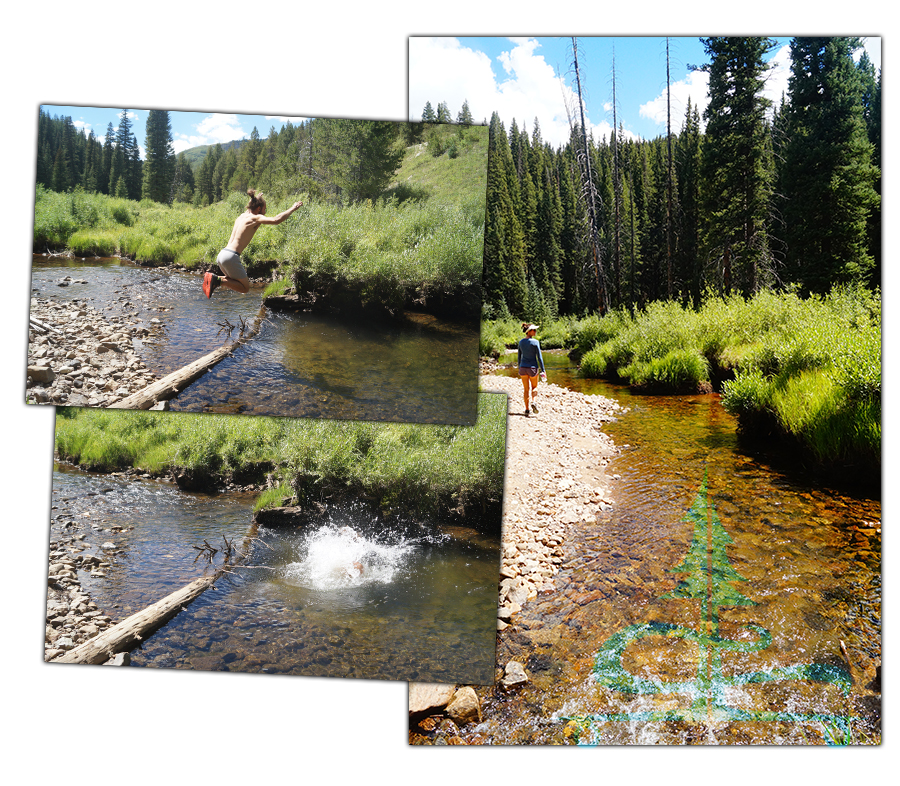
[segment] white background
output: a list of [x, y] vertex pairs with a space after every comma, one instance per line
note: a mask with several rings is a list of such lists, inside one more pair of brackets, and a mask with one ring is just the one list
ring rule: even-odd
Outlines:
[[[7, 10], [4, 26], [3, 221], [2, 349], [3, 387], [4, 608], [2, 655], [4, 780], [66, 783], [151, 782], [237, 783], [249, 780], [426, 783], [522, 781], [664, 783], [848, 783], [879, 778], [891, 749], [890, 701], [886, 703], [885, 745], [875, 750], [775, 749], [605, 749], [580, 751], [539, 748], [420, 749], [406, 746], [406, 683], [46, 665], [42, 661], [54, 410], [23, 404], [37, 116], [39, 104], [55, 104], [406, 119], [406, 36], [436, 34], [793, 34], [798, 33], [883, 35], [884, 66], [890, 71], [892, 45], [886, 5], [821, 2], [814, 6], [757, 0], [753, 3], [560, 3], [525, 0], [497, 5], [467, 0], [421, 3], [199, 3], [64, 3], [53, 0]], [[883, 137], [889, 139], [892, 101], [887, 99]], [[889, 482], [885, 483], [887, 519], [894, 508]], [[887, 347], [894, 319], [886, 307]], [[884, 522], [889, 558], [891, 521]], [[884, 685], [894, 685], [888, 666]]]

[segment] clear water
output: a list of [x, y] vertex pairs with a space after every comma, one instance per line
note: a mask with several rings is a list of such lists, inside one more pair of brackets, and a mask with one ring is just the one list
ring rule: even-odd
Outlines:
[[[478, 325], [459, 325], [411, 312], [400, 326], [319, 315], [266, 312], [259, 335], [171, 400], [171, 409], [181, 411], [474, 425], [477, 408]], [[34, 256], [31, 289], [36, 296], [58, 299], [80, 298], [99, 311], [140, 317], [145, 323], [156, 317], [163, 323], [159, 338], [136, 345], [146, 366], [159, 376], [171, 373], [239, 336], [242, 324], [251, 326], [260, 311], [262, 287], [254, 287], [247, 296], [220, 289], [210, 300], [202, 294], [199, 275], [140, 267], [120, 260], [71, 260]], [[61, 287], [57, 283], [67, 275], [87, 282]]]
[[[550, 382], [615, 399], [631, 410], [605, 429], [623, 451], [607, 470], [618, 475], [612, 487], [613, 511], [578, 528], [567, 548], [567, 562], [556, 580], [557, 590], [528, 604], [498, 641], [498, 667], [514, 659], [525, 665], [531, 682], [509, 695], [495, 689], [484, 693], [485, 723], [462, 731], [465, 742], [501, 744], [770, 744], [879, 743], [881, 704], [876, 668], [881, 664], [881, 502], [874, 494], [830, 487], [804, 472], [775, 446], [750, 447], [738, 439], [735, 420], [722, 409], [718, 395], [654, 397], [632, 395], [627, 389], [576, 377], [563, 357], [547, 362]], [[689, 515], [706, 477], [709, 507], [702, 517], [699, 542]], [[694, 572], [675, 572], [700, 554]], [[849, 670], [841, 650], [842, 641], [850, 660]], [[701, 577], [687, 592], [682, 584]]]
[[[442, 532], [408, 523], [390, 528], [353, 509], [334, 511], [310, 530], [282, 531], [252, 528], [252, 499], [246, 494], [187, 494], [166, 483], [133, 477], [92, 475], [57, 464], [53, 481], [52, 536], [85, 534], [82, 546], [111, 560], [102, 579], [81, 573], [81, 583], [101, 609], [118, 622], [203, 574], [208, 568], [195, 547], [207, 543], [221, 551], [212, 560], [220, 565], [225, 538], [246, 556], [243, 562], [132, 653], [132, 665], [145, 667], [384, 679], [487, 683], [493, 679], [496, 631], [496, 588], [500, 542], [469, 531]], [[117, 546], [112, 553], [101, 548], [109, 541]]]

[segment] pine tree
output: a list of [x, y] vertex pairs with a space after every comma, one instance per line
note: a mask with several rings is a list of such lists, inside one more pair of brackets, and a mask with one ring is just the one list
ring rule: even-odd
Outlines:
[[173, 198], [172, 187], [175, 165], [171, 128], [168, 111], [150, 109], [146, 125], [145, 156], [143, 172], [142, 197], [161, 203], [170, 203]]
[[763, 57], [774, 45], [771, 39], [760, 37], [717, 37], [701, 39], [712, 62], [708, 65], [710, 101], [704, 114], [707, 124], [703, 153], [703, 201], [705, 216], [704, 242], [707, 254], [718, 263], [721, 273], [721, 285], [726, 294], [734, 287], [747, 297], [756, 292], [772, 267], [767, 231], [774, 173], [765, 166], [767, 134], [765, 112], [770, 102], [761, 95], [767, 67]]
[[101, 168], [97, 175], [98, 185], [101, 193], [107, 194], [111, 193], [109, 188], [114, 152], [115, 135], [112, 123], [108, 123], [103, 146], [103, 155]]
[[54, 191], [60, 192], [64, 192], [68, 190], [72, 184], [70, 168], [67, 154], [64, 146], [60, 146], [57, 151], [52, 170], [51, 187]]
[[700, 211], [700, 180], [701, 142], [699, 110], [692, 106], [689, 98], [681, 134], [677, 140], [675, 155], [676, 176], [678, 185], [679, 217], [679, 243], [676, 260], [678, 272], [684, 283], [684, 303], [689, 299], [695, 309], [700, 309], [703, 284], [703, 267], [701, 263], [699, 243]]
[[423, 123], [432, 123], [437, 122], [437, 116], [430, 102], [431, 101], [427, 101], [422, 113], [422, 119], [421, 117]]
[[116, 148], [122, 155], [120, 175], [124, 181], [124, 185], [128, 199], [139, 199], [141, 192], [141, 166], [139, 149], [136, 138], [131, 130], [132, 126], [127, 109], [123, 109], [119, 116], [119, 124], [116, 134]]
[[452, 118], [450, 111], [446, 102], [440, 102], [437, 109], [436, 123], [452, 123]]
[[510, 186], [515, 177], [507, 138], [496, 111], [492, 117], [489, 129], [489, 147], [487, 181], [487, 191], [488, 195], [485, 228], [483, 275], [484, 297], [489, 304], [501, 310], [508, 309], [513, 315], [522, 315], [527, 295], [524, 236], [510, 196]]
[[457, 116], [457, 123], [466, 127], [474, 124], [474, 122], [467, 100], [464, 100], [462, 107]]
[[724, 606], [755, 605], [755, 603], [736, 589], [732, 583], [747, 581], [731, 565], [726, 549], [734, 542], [724, 528], [708, 496], [707, 478], [705, 474], [701, 486], [692, 505], [685, 515], [684, 521], [692, 526], [693, 532], [692, 541], [688, 551], [680, 563], [669, 571], [685, 576], [674, 589], [663, 598], [689, 598], [701, 601], [701, 616], [707, 627], [706, 633], [711, 636], [718, 636], [719, 607]]
[[874, 186], [878, 172], [872, 161], [873, 146], [868, 137], [864, 113], [862, 80], [851, 58], [859, 40], [846, 37], [795, 38], [791, 44], [792, 69], [786, 113], [787, 140], [783, 172], [785, 233], [787, 245], [786, 267], [791, 278], [800, 282], [805, 291], [825, 293], [837, 282], [867, 282], [874, 262], [868, 248], [867, 220], [879, 202]]

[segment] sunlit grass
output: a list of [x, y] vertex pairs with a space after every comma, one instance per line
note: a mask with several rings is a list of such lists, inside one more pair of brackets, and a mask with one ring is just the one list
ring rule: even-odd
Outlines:
[[262, 483], [269, 474], [276, 485], [257, 501], [257, 506], [280, 505], [284, 498], [294, 498], [301, 504], [339, 492], [357, 493], [378, 501], [379, 505], [422, 513], [437, 513], [461, 505], [474, 505], [476, 509], [499, 501], [502, 491], [505, 456], [506, 397], [501, 395], [479, 394], [479, 419], [474, 427], [378, 423], [153, 412], [59, 408], [55, 447], [60, 457], [92, 470], [105, 472], [135, 468], [159, 474], [182, 471], [221, 481], [238, 477], [245, 482]]

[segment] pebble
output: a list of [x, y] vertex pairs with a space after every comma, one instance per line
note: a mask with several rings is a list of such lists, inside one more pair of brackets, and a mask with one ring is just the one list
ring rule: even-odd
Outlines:
[[539, 413], [525, 417], [522, 384], [518, 378], [483, 374], [480, 387], [482, 391], [508, 393], [506, 476], [504, 490], [503, 538], [499, 590], [498, 620], [508, 625], [513, 614], [551, 583], [563, 560], [563, 548], [569, 533], [582, 522], [593, 520], [613, 503], [609, 490], [609, 478], [603, 470], [619, 450], [601, 429], [623, 411], [616, 402], [599, 396], [589, 396], [547, 383], [539, 384], [537, 399]]

